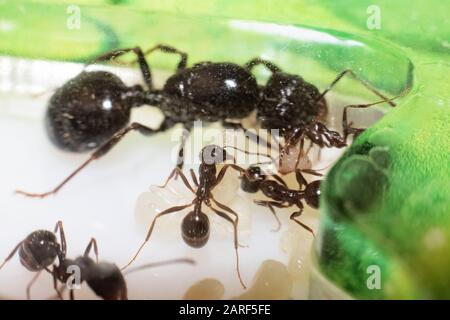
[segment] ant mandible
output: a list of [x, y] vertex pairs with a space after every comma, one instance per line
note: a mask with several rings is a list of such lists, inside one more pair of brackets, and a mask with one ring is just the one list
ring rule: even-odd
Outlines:
[[[234, 237], [234, 246], [236, 258], [236, 269], [239, 280], [243, 288], [246, 288], [240, 273], [238, 247], [239, 246], [237, 229], [239, 218], [237, 213], [227, 206], [214, 199], [212, 191], [222, 180], [228, 168], [232, 168], [242, 174], [246, 171], [235, 164], [225, 164], [217, 173], [217, 165], [229, 160], [235, 161], [234, 157], [227, 152], [224, 148], [233, 148], [249, 154], [253, 153], [233, 147], [228, 146], [222, 147], [215, 145], [209, 145], [204, 147], [200, 153], [199, 179], [191, 168], [190, 173], [194, 184], [197, 188], [196, 192], [190, 184], [187, 178], [179, 168], [175, 168], [171, 173], [165, 183], [161, 188], [165, 188], [170, 180], [177, 174], [180, 176], [184, 184], [195, 196], [192, 202], [184, 205], [176, 206], [166, 209], [155, 216], [149, 228], [146, 238], [128, 264], [123, 267], [122, 270], [128, 267], [137, 257], [150, 238], [157, 220], [161, 217], [168, 214], [178, 212], [189, 207], [194, 206], [193, 210], [188, 213], [182, 220], [181, 229], [182, 237], [186, 244], [192, 247], [197, 248], [203, 247], [208, 241], [210, 233], [210, 225], [208, 216], [202, 210], [202, 203], [210, 208], [213, 212], [233, 225]], [[230, 216], [234, 216], [234, 221]], [[219, 208], [215, 208], [213, 204]]]
[[[278, 231], [281, 227], [281, 223], [275, 211], [274, 207], [281, 208], [288, 208], [296, 205], [299, 210], [290, 215], [290, 219], [292, 220], [310, 232], [314, 235], [313, 229], [296, 219], [302, 214], [304, 207], [302, 201], [303, 200], [311, 207], [316, 209], [319, 207], [320, 189], [321, 180], [315, 180], [308, 183], [301, 172], [316, 176], [323, 176], [316, 171], [307, 169], [299, 170], [298, 168], [295, 172], [297, 181], [299, 185], [298, 190], [288, 188], [285, 182], [277, 174], [269, 175], [265, 174], [259, 166], [250, 166], [241, 177], [241, 189], [248, 193], [254, 193], [261, 191], [267, 197], [271, 199], [270, 201], [264, 200], [254, 200], [255, 203], [262, 206], [268, 207], [277, 221], [278, 225], [274, 231]], [[271, 181], [269, 177], [276, 179]]]

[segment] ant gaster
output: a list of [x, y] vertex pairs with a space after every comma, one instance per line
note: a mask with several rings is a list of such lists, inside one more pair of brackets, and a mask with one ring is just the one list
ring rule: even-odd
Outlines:
[[[341, 72], [321, 94], [317, 87], [297, 75], [287, 73], [271, 62], [258, 58], [252, 60], [245, 65], [246, 69], [250, 70], [258, 65], [263, 65], [273, 73], [262, 90], [261, 99], [257, 107], [257, 117], [263, 129], [279, 129], [286, 143], [281, 150], [280, 163], [285, 153], [293, 146], [301, 142], [301, 151], [302, 151], [304, 138], [308, 138], [312, 143], [317, 145], [321, 148], [326, 147], [334, 147], [341, 148], [347, 146], [346, 141], [349, 134], [358, 135], [364, 129], [354, 128], [348, 123], [347, 111], [351, 108], [366, 108], [387, 101], [391, 106], [395, 106], [391, 99], [387, 98], [368, 83], [359, 78], [352, 70], [348, 69]], [[329, 129], [324, 125], [327, 113], [327, 104], [324, 96], [347, 74], [351, 76], [383, 100], [378, 102], [367, 104], [349, 105], [344, 108], [342, 123], [344, 135]], [[300, 151], [295, 168], [296, 169], [302, 154]]]
[[[151, 224], [145, 239], [135, 255], [123, 269], [127, 268], [137, 257], [150, 238], [157, 220], [161, 217], [168, 214], [177, 212], [190, 207], [194, 206], [193, 210], [188, 213], [182, 220], [181, 229], [182, 237], [186, 244], [195, 248], [199, 248], [205, 245], [209, 239], [210, 231], [210, 224], [208, 216], [202, 210], [203, 203], [213, 211], [213, 212], [233, 225], [234, 235], [234, 246], [236, 257], [236, 271], [242, 287], [246, 288], [240, 273], [239, 263], [238, 246], [239, 246], [237, 229], [238, 223], [238, 214], [230, 208], [214, 199], [212, 191], [222, 180], [228, 168], [232, 168], [243, 174], [244, 170], [235, 164], [225, 164], [217, 173], [217, 165], [223, 163], [227, 160], [236, 160], [225, 149], [216, 145], [208, 145], [202, 149], [200, 155], [199, 176], [198, 180], [192, 168], [190, 171], [193, 182], [197, 188], [195, 192], [187, 178], [179, 168], [174, 169], [164, 184], [159, 187], [164, 188], [173, 177], [178, 174], [185, 185], [195, 196], [192, 202], [184, 205], [176, 206], [167, 209], [156, 215]], [[234, 216], [234, 221], [230, 216]], [[213, 204], [218, 207], [216, 209]]]
[[[268, 207], [276, 219], [278, 224], [277, 228], [273, 231], [278, 231], [281, 226], [280, 220], [276, 214], [274, 207], [281, 208], [288, 208], [296, 205], [299, 210], [290, 215], [290, 219], [292, 220], [310, 232], [314, 235], [313, 229], [296, 219], [302, 214], [304, 207], [302, 201], [303, 200], [311, 207], [316, 209], [319, 207], [320, 189], [321, 180], [315, 180], [308, 183], [301, 172], [317, 176], [321, 176], [321, 174], [313, 170], [305, 169], [301, 170], [297, 168], [296, 173], [296, 179], [299, 185], [298, 190], [288, 188], [285, 182], [277, 175], [266, 175], [259, 166], [250, 166], [241, 177], [241, 187], [245, 192], [254, 193], [261, 191], [267, 197], [271, 199], [270, 201], [262, 200], [254, 200], [255, 203], [262, 206]], [[270, 177], [274, 178], [275, 180], [268, 179]]]

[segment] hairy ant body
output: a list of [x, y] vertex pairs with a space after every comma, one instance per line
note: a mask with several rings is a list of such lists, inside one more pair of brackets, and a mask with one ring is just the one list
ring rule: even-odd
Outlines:
[[[290, 219], [292, 220], [310, 232], [314, 235], [313, 229], [296, 219], [301, 215], [304, 207], [302, 199], [311, 207], [316, 209], [319, 207], [320, 187], [321, 180], [315, 180], [309, 183], [303, 176], [302, 172], [317, 176], [322, 175], [313, 170], [304, 169], [304, 170], [296, 169], [296, 179], [299, 185], [299, 190], [290, 189], [280, 177], [276, 175], [268, 175], [264, 174], [259, 166], [250, 166], [241, 177], [241, 187], [243, 191], [250, 193], [255, 193], [260, 191], [267, 197], [271, 199], [270, 201], [262, 200], [254, 200], [255, 203], [262, 206], [268, 207], [276, 219], [278, 224], [277, 228], [273, 231], [277, 231], [281, 228], [281, 223], [275, 211], [274, 207], [281, 208], [287, 208], [295, 206], [299, 209], [290, 215]], [[268, 179], [270, 177], [274, 178], [275, 180]]]
[[[150, 225], [146, 238], [136, 253], [130, 261], [122, 270], [128, 267], [137, 257], [150, 238], [157, 220], [161, 217], [168, 214], [177, 212], [190, 207], [194, 206], [193, 210], [188, 213], [183, 219], [181, 226], [182, 237], [186, 244], [192, 247], [197, 248], [203, 247], [208, 241], [210, 233], [210, 225], [208, 216], [202, 210], [203, 203], [213, 211], [213, 212], [233, 225], [234, 235], [234, 246], [236, 257], [236, 270], [242, 287], [246, 288], [244, 283], [240, 274], [238, 248], [239, 247], [237, 230], [238, 222], [238, 214], [230, 208], [214, 199], [212, 191], [222, 180], [228, 168], [232, 168], [243, 174], [244, 170], [235, 164], [225, 164], [217, 173], [217, 165], [223, 163], [227, 160], [234, 160], [234, 157], [225, 151], [226, 146], [223, 148], [216, 145], [208, 145], [202, 149], [200, 155], [199, 176], [198, 180], [192, 168], [190, 171], [192, 179], [197, 188], [195, 192], [187, 178], [179, 168], [174, 169], [166, 181], [164, 185], [160, 186], [162, 188], [166, 187], [169, 181], [178, 173], [185, 185], [195, 196], [192, 202], [184, 205], [176, 206], [167, 209], [157, 214]], [[220, 209], [216, 209], [213, 204], [219, 208]], [[230, 216], [234, 216], [234, 221]]]

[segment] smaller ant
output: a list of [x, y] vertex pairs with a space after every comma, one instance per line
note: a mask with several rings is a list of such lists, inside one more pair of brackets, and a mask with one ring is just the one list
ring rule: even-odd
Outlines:
[[[58, 221], [53, 232], [46, 230], [38, 230], [31, 233], [15, 247], [0, 266], [0, 270], [19, 250], [20, 262], [25, 268], [32, 272], [37, 272], [27, 286], [26, 293], [28, 301], [29, 299], [32, 285], [35, 283], [38, 277], [44, 270], [53, 275], [53, 280], [54, 288], [57, 293], [59, 298], [63, 299], [60, 291], [57, 287], [57, 282], [67, 283], [72, 274], [68, 272], [70, 266], [78, 266], [80, 270], [81, 282], [86, 281], [90, 288], [99, 296], [104, 299], [127, 299], [127, 290], [126, 283], [120, 269], [115, 264], [106, 262], [98, 262], [98, 252], [96, 240], [92, 238], [87, 247], [83, 256], [79, 257], [74, 260], [66, 259], [67, 246], [62, 221]], [[175, 262], [185, 262], [193, 264], [195, 262], [189, 259], [177, 259], [164, 262], [159, 262], [138, 267], [128, 272], [140, 270], [148, 267], [159, 266]], [[96, 257], [96, 263], [88, 255], [93, 247]], [[56, 234], [59, 230], [61, 244], [58, 242]], [[70, 289], [70, 298], [74, 299], [73, 289]], [[57, 257], [59, 261], [58, 265], [54, 264]], [[48, 269], [53, 264], [53, 270]]]
[[[267, 197], [271, 199], [270, 201], [262, 200], [254, 200], [256, 204], [269, 208], [277, 221], [278, 227], [272, 231], [278, 231], [281, 227], [281, 223], [275, 211], [274, 207], [281, 208], [288, 208], [296, 205], [299, 210], [290, 215], [290, 219], [292, 220], [310, 232], [314, 235], [313, 229], [296, 219], [301, 215], [304, 207], [302, 199], [311, 207], [316, 209], [319, 207], [320, 189], [321, 180], [316, 180], [308, 183], [301, 172], [316, 176], [321, 176], [323, 175], [313, 170], [305, 169], [302, 170], [298, 169], [295, 171], [296, 175], [296, 179], [299, 185], [299, 190], [290, 189], [282, 179], [277, 174], [269, 175], [265, 174], [259, 166], [250, 166], [241, 177], [241, 189], [248, 193], [254, 193], [261, 191]], [[269, 180], [269, 176], [275, 179], [276, 180]]]
[[[79, 268], [80, 272], [80, 284], [85, 281], [95, 294], [105, 300], [128, 300], [127, 286], [124, 275], [116, 264], [107, 262], [98, 262], [98, 248], [95, 238], [91, 238], [87, 246], [83, 255], [74, 260], [66, 258], [65, 254], [61, 257], [58, 265], [54, 265], [52, 271], [54, 287], [60, 299], [63, 299], [61, 292], [57, 289], [57, 281], [67, 285], [72, 273], [68, 273], [70, 267], [75, 266]], [[131, 270], [128, 273], [146, 268], [182, 262], [194, 264], [194, 261], [190, 259], [176, 259], [167, 261], [152, 263], [141, 266]], [[70, 299], [74, 301], [74, 289], [70, 287]], [[95, 254], [95, 262], [89, 255], [92, 248]]]
[[[190, 172], [193, 182], [197, 188], [195, 192], [184, 174], [179, 168], [175, 168], [171, 173], [165, 183], [159, 188], [165, 188], [170, 180], [177, 175], [181, 178], [184, 184], [195, 196], [192, 202], [184, 205], [176, 206], [167, 209], [156, 215], [151, 224], [146, 237], [144, 241], [128, 264], [123, 267], [122, 270], [128, 267], [137, 257], [150, 238], [157, 220], [161, 217], [168, 214], [178, 212], [189, 207], [194, 206], [193, 210], [188, 213], [184, 218], [181, 225], [181, 229], [182, 237], [186, 244], [192, 247], [197, 248], [203, 247], [208, 241], [210, 233], [210, 224], [208, 216], [202, 210], [202, 203], [210, 208], [213, 212], [233, 225], [234, 233], [234, 246], [236, 257], [236, 269], [239, 280], [243, 288], [246, 288], [241, 276], [239, 267], [238, 242], [237, 228], [238, 224], [238, 214], [230, 208], [214, 199], [212, 191], [222, 180], [228, 168], [232, 168], [242, 174], [246, 171], [235, 164], [225, 164], [217, 174], [217, 165], [229, 160], [235, 161], [234, 157], [227, 152], [224, 148], [233, 148], [249, 154], [254, 154], [231, 146], [220, 147], [216, 145], [208, 145], [203, 148], [200, 154], [199, 179], [191, 168]], [[219, 208], [220, 210], [216, 209], [213, 204]], [[234, 221], [230, 216], [234, 216]]]
[[[31, 288], [43, 270], [51, 273], [49, 268], [54, 262], [57, 257], [62, 257], [66, 252], [66, 242], [62, 222], [58, 220], [53, 232], [46, 230], [38, 230], [31, 233], [23, 240], [16, 245], [16, 246], [0, 266], [0, 269], [19, 251], [20, 262], [26, 269], [32, 272], [36, 272], [36, 274], [27, 286], [26, 292], [28, 301], [30, 298], [30, 294]], [[56, 235], [59, 229], [61, 244], [59, 244]]]

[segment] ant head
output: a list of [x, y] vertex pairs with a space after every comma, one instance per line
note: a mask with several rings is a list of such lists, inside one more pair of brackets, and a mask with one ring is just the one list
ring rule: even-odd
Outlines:
[[72, 151], [84, 151], [95, 148], [102, 144], [116, 132], [129, 123], [130, 109], [133, 105], [134, 98], [137, 94], [139, 86], [129, 88], [116, 76], [110, 72], [100, 71], [91, 72], [83, 72], [63, 85], [54, 93], [49, 102], [46, 114], [46, 127], [50, 138], [58, 147]]
[[319, 208], [320, 198], [320, 194], [321, 194], [320, 190], [320, 186], [321, 180], [315, 180], [307, 185], [305, 191], [305, 200], [308, 205], [314, 208]]
[[192, 211], [183, 218], [181, 229], [183, 239], [185, 243], [192, 247], [197, 248], [203, 247], [207, 242], [209, 238], [210, 230], [209, 218], [205, 214], [201, 212], [197, 214]]
[[260, 183], [265, 180], [266, 177], [259, 166], [251, 166], [246, 170], [246, 174], [241, 178], [241, 189], [246, 192], [250, 193], [254, 193], [258, 192], [260, 187]]
[[204, 147], [201, 151], [200, 156], [200, 160], [202, 163], [211, 164], [219, 164], [224, 162], [227, 160], [234, 160], [233, 156], [232, 156], [223, 148], [217, 145], [215, 145], [211, 144]]
[[40, 230], [34, 232], [27, 236], [27, 237], [23, 242], [19, 252], [20, 260], [24, 267], [33, 272], [41, 270], [51, 265], [60, 253], [60, 246], [54, 233], [46, 230]]
[[262, 128], [278, 128], [283, 130], [287, 130], [308, 124], [317, 119], [321, 119], [326, 115], [327, 109], [325, 100], [320, 98], [320, 92], [315, 86], [307, 82], [299, 76], [282, 72], [275, 72], [268, 81], [264, 90], [264, 97], [258, 109], [258, 116], [262, 123]]
[[106, 300], [127, 300], [127, 289], [126, 282], [121, 271], [116, 264], [105, 262], [94, 263], [89, 257], [82, 257], [82, 259], [89, 259], [93, 262], [86, 270], [86, 281], [90, 288], [94, 291], [96, 295]]

